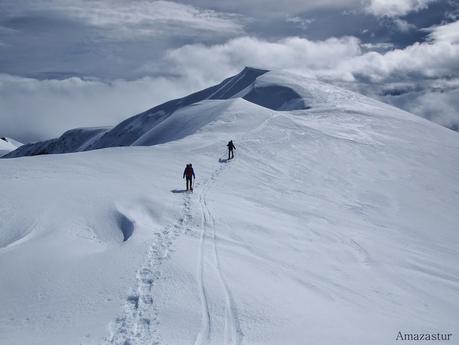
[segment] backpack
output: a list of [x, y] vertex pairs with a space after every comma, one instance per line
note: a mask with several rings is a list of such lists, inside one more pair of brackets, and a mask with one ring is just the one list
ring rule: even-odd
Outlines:
[[185, 171], [185, 175], [188, 177], [192, 177], [193, 173], [193, 168], [191, 167], [193, 166], [187, 165]]

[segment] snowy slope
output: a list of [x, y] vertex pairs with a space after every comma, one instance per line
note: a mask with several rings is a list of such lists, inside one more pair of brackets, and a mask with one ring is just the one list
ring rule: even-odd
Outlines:
[[78, 128], [67, 131], [58, 138], [35, 143], [25, 144], [4, 157], [11, 157], [30, 156], [54, 153], [65, 153], [83, 151], [89, 146], [91, 145], [110, 129], [109, 127], [92, 127], [88, 128]]
[[0, 140], [0, 157], [16, 149], [20, 146], [23, 144], [11, 138], [7, 137], [1, 137]]
[[[176, 111], [182, 108], [207, 99], [226, 99], [230, 98], [249, 86], [261, 75], [268, 71], [251, 68], [246, 68], [237, 75], [229, 78], [219, 84], [185, 97], [164, 103], [135, 116], [130, 117], [113, 128], [97, 128], [90, 131], [87, 129], [79, 129], [71, 130], [65, 133], [59, 138], [31, 144], [7, 155], [8, 158], [42, 154], [75, 152], [117, 146], [125, 146], [134, 145], [140, 138], [145, 136], [149, 131], [157, 131], [157, 127], [163, 126], [163, 122], [167, 120]], [[152, 140], [156, 143], [161, 143], [157, 140]], [[79, 143], [75, 146], [73, 142]]]
[[[137, 128], [128, 145], [158, 145], [142, 147], [116, 147], [93, 151], [2, 160], [0, 166], [0, 188], [9, 197], [0, 199], [0, 276], [8, 278], [0, 280], [0, 344], [280, 344], [396, 344], [397, 331], [458, 333], [459, 297], [459, 232], [459, 137], [456, 133], [395, 108], [347, 91], [281, 72], [268, 72], [243, 85], [228, 99], [205, 99], [181, 107], [144, 132]], [[195, 194], [183, 193], [182, 168], [191, 161], [197, 174]], [[237, 148], [235, 160], [225, 161], [225, 143], [232, 138]]]
[[[297, 110], [315, 108], [322, 106], [331, 106], [338, 103], [342, 107], [348, 105], [352, 107], [362, 103], [377, 106], [381, 104], [372, 99], [363, 96], [316, 80], [284, 72], [278, 72], [256, 69], [247, 67], [237, 75], [227, 79], [217, 85], [182, 98], [164, 103], [138, 115], [128, 118], [113, 128], [90, 128], [76, 129], [68, 131], [58, 138], [27, 145], [7, 155], [6, 157], [15, 157], [55, 153], [67, 153], [118, 146], [143, 145], [154, 145], [181, 138], [199, 129], [206, 123], [212, 120], [215, 115], [211, 113], [195, 114], [192, 121], [185, 122], [176, 115], [182, 109], [206, 100], [221, 100], [237, 98], [242, 98], [250, 102], [272, 110]], [[180, 131], [176, 131], [178, 127], [182, 127]], [[198, 123], [194, 122], [197, 117]], [[382, 106], [387, 109], [387, 105]]]

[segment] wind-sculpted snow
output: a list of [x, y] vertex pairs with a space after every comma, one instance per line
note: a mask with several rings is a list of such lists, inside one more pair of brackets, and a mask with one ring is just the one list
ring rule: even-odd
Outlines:
[[[99, 345], [191, 344], [200, 345], [285, 344], [294, 345], [313, 344], [398, 345], [397, 332], [440, 332], [458, 334], [459, 294], [458, 244], [459, 240], [459, 137], [456, 133], [398, 109], [345, 90], [286, 73], [269, 72], [256, 77], [255, 83], [226, 83], [228, 94], [238, 85], [239, 92], [229, 99], [206, 99], [181, 107], [152, 127], [147, 126], [132, 144], [148, 146], [116, 147], [64, 155], [43, 155], [0, 161], [0, 235], [0, 343], [48, 345], [68, 344]], [[182, 175], [186, 163], [192, 163], [196, 173], [194, 193], [187, 193]], [[244, 98], [255, 90], [270, 96], [285, 88], [292, 90], [285, 98], [261, 99], [257, 104]], [[227, 160], [226, 143], [232, 138], [236, 146], [235, 159]], [[305, 107], [292, 106], [300, 98]]]

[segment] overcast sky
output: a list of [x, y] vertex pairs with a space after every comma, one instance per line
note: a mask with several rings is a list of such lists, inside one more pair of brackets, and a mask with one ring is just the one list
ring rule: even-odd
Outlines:
[[198, 0], [184, 1], [108, 0], [0, 0], [0, 134], [27, 142], [55, 137], [70, 128], [84, 126], [112, 125], [129, 116], [172, 98], [181, 96], [218, 82], [242, 69], [246, 65], [271, 69], [289, 69], [357, 90], [391, 103], [454, 129], [459, 128], [459, 0], [264, 0], [234, 0], [230, 1]]

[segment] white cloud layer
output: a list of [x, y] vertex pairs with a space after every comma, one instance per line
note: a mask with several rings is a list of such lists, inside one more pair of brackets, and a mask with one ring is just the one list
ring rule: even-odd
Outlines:
[[459, 44], [459, 20], [454, 22], [443, 25], [427, 29], [426, 30], [430, 31], [429, 38], [433, 41], [439, 41], [448, 42], [452, 44]]
[[200, 9], [187, 4], [183, 4], [171, 1], [157, 0], [153, 1], [143, 0], [128, 1], [124, 0], [74, 0], [70, 1], [52, 0], [22, 0], [19, 7], [13, 2], [7, 0], [5, 5], [0, 4], [0, 10], [10, 16], [23, 16], [31, 13], [36, 14], [44, 11], [48, 15], [54, 13], [60, 17], [70, 20], [80, 21], [95, 28], [103, 29], [100, 33], [104, 38], [114, 40], [125, 40], [152, 37], [159, 35], [170, 35], [176, 33], [183, 35], [200, 34], [207, 32], [215, 34], [241, 34], [244, 30], [242, 16], [229, 13], [224, 13], [206, 9]]
[[410, 23], [405, 20], [398, 18], [394, 18], [393, 21], [394, 25], [398, 28], [397, 29], [404, 33], [408, 32], [408, 31], [416, 29], [416, 27], [415, 25]]
[[427, 8], [429, 4], [437, 0], [367, 0], [365, 8], [367, 12], [376, 16], [384, 17], [396, 17], [403, 16], [411, 12], [421, 10]]
[[286, 69], [305, 72], [322, 71], [328, 71], [341, 61], [345, 61], [361, 55], [361, 48], [359, 42], [355, 37], [331, 38], [324, 41], [313, 41], [303, 38], [294, 37], [272, 42], [252, 37], [243, 37], [230, 40], [224, 44], [212, 45], [193, 44], [169, 51], [165, 59], [175, 68], [175, 72], [190, 78], [198, 78], [198, 80], [207, 80], [212, 79], [216, 76], [220, 79], [237, 72], [245, 66], [251, 66], [269, 69]]
[[383, 100], [401, 108], [408, 109], [412, 112], [446, 127], [459, 131], [459, 87], [454, 89], [438, 91], [434, 90], [426, 90], [410, 92], [397, 96], [387, 96]]
[[84, 126], [101, 126], [114, 125], [126, 118], [167, 100], [185, 95], [195, 90], [193, 85], [189, 85], [186, 80], [182, 80], [159, 78], [145, 78], [133, 81], [118, 80], [108, 83], [71, 78], [63, 80], [40, 80], [0, 74], [0, 136], [7, 135], [24, 142], [36, 141], [55, 137], [72, 128]]
[[169, 51], [166, 57], [168, 63], [174, 67], [177, 73], [201, 79], [208, 80], [217, 75], [221, 78], [235, 72], [246, 66], [254, 66], [270, 69], [287, 69], [304, 72], [324, 79], [345, 81], [366, 80], [374, 82], [392, 81], [401, 78], [443, 78], [459, 74], [459, 45], [456, 38], [456, 28], [459, 22], [431, 28], [431, 42], [417, 43], [402, 49], [393, 49], [384, 53], [373, 51], [365, 52], [360, 41], [354, 37], [333, 38], [322, 41], [311, 41], [307, 39], [295, 37], [272, 42], [249, 37], [238, 38], [230, 40], [224, 44], [212, 45], [193, 44]]

